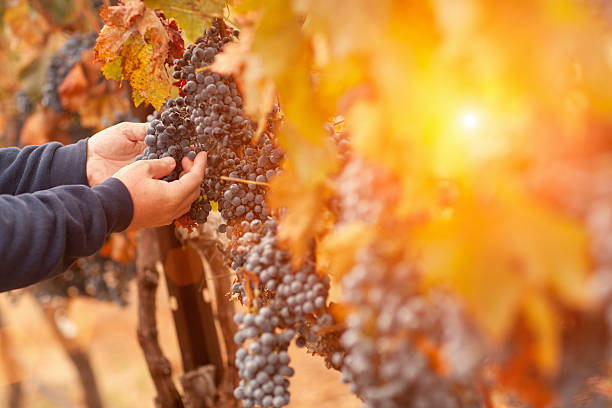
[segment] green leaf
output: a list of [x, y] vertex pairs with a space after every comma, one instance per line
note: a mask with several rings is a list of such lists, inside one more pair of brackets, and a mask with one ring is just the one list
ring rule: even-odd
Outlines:
[[159, 9], [164, 12], [166, 17], [175, 19], [182, 30], [184, 37], [190, 42], [194, 42], [203, 33], [204, 29], [212, 23], [212, 18], [217, 17], [222, 17], [227, 4], [227, 2], [222, 0], [145, 0], [145, 4], [151, 8]]

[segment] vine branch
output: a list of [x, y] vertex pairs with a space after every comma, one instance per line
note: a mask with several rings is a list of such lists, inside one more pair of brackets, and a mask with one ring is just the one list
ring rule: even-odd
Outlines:
[[172, 379], [172, 369], [159, 344], [156, 317], [156, 293], [159, 281], [159, 273], [156, 269], [156, 263], [159, 258], [159, 253], [156, 234], [154, 229], [145, 229], [140, 232], [138, 243], [136, 261], [138, 297], [138, 320], [137, 335], [139, 343], [143, 351], [146, 362], [157, 392], [156, 402], [159, 407], [169, 407], [184, 408], [182, 399]]

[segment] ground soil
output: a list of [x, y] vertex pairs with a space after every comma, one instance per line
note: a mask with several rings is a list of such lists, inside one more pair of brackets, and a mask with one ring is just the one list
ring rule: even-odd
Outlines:
[[[136, 319], [135, 290], [132, 290], [131, 304], [123, 309], [116, 305], [81, 299], [73, 301], [68, 314], [74, 323], [78, 340], [88, 349], [105, 406], [113, 408], [153, 407], [154, 389], [136, 338]], [[9, 335], [12, 345], [12, 352], [21, 368], [20, 376], [24, 391], [23, 407], [34, 408], [65, 408], [84, 407], [82, 391], [74, 368], [54, 336], [39, 307], [26, 291], [15, 304], [4, 295], [0, 296], [0, 306], [7, 324], [2, 330]], [[290, 350], [293, 367], [297, 370], [291, 386], [292, 400], [289, 408], [354, 408], [360, 406], [359, 402], [348, 390], [347, 386], [341, 382], [339, 373], [325, 368], [321, 358], [308, 355], [301, 349], [294, 348]], [[174, 373], [178, 373], [181, 368], [180, 358], [164, 286], [159, 288], [158, 317], [161, 345], [172, 364]], [[9, 387], [6, 373], [0, 363], [0, 406], [6, 406]], [[7, 344], [0, 344], [3, 349]]]

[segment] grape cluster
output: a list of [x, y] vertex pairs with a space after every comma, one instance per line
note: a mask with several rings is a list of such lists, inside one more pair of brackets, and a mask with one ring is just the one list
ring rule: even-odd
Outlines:
[[90, 257], [78, 259], [68, 270], [52, 279], [41, 282], [32, 287], [32, 293], [43, 303], [49, 302], [56, 298], [90, 297], [100, 301], [112, 302], [124, 306], [128, 304], [129, 282], [134, 278], [135, 272], [134, 263], [125, 264], [116, 262], [98, 253]]
[[191, 132], [192, 125], [190, 120], [184, 117], [186, 113], [184, 99], [180, 97], [175, 100], [170, 99], [166, 103], [159, 119], [155, 119], [151, 121], [144, 140], [146, 147], [142, 154], [138, 159], [144, 159], [148, 160], [169, 157], [173, 157], [179, 164], [164, 180], [169, 181], [176, 180], [181, 170], [180, 162], [183, 157], [187, 157], [193, 160], [197, 152], [202, 151], [201, 147], [192, 145]]
[[[249, 248], [242, 243], [248, 249], [245, 255], [243, 268], [257, 278], [247, 281], [246, 276], [242, 275], [242, 280], [235, 286], [236, 292], [241, 294], [245, 292], [244, 286], [250, 285], [248, 292], [257, 296], [243, 300], [248, 304], [254, 303], [258, 307], [266, 304], [271, 307], [277, 312], [283, 326], [290, 327], [298, 327], [304, 325], [307, 317], [316, 314], [320, 315], [318, 325], [332, 325], [331, 317], [325, 313], [326, 303], [330, 284], [328, 275], [322, 277], [316, 272], [314, 263], [310, 260], [305, 260], [297, 272], [293, 270], [290, 254], [286, 251], [279, 248], [274, 231], [271, 227], [267, 234], [261, 237], [254, 233], [246, 233], [241, 239], [252, 245], [250, 241], [258, 241]], [[273, 294], [269, 299], [256, 295], [266, 291]]]
[[[358, 256], [358, 262], [342, 281], [348, 303], [356, 308], [346, 319], [347, 327], [340, 340], [346, 351], [346, 356], [336, 355], [341, 360], [343, 381], [348, 382], [352, 391], [361, 397], [368, 407], [432, 407], [451, 408], [483, 406], [475, 390], [471, 390], [470, 379], [478, 362], [479, 354], [469, 352], [483, 349], [472, 345], [461, 328], [446, 324], [445, 317], [446, 309], [442, 310], [439, 305], [444, 303], [443, 298], [430, 299], [418, 294], [418, 277], [409, 263], [392, 259], [382, 255], [374, 248], [368, 248]], [[464, 341], [457, 350], [454, 343], [450, 350], [456, 353], [460, 350], [470, 359], [455, 362], [461, 367], [453, 366], [449, 378], [437, 374], [427, 355], [423, 353], [411, 339], [417, 339], [420, 335], [443, 344], [447, 341], [453, 341], [454, 336]], [[450, 332], [445, 328], [452, 328], [456, 331]], [[453, 303], [451, 308], [458, 309]]]
[[[320, 277], [317, 273], [312, 262], [307, 260], [297, 272], [293, 270], [289, 253], [278, 247], [275, 222], [271, 219], [266, 224], [259, 227], [267, 232], [262, 237], [261, 232], [247, 232], [240, 239], [233, 260], [241, 265], [238, 273], [240, 280], [231, 288], [253, 309], [259, 311], [255, 314], [236, 315], [236, 321], [240, 328], [234, 339], [237, 344], [244, 344], [247, 340], [252, 339], [246, 348], [240, 349], [236, 355], [236, 363], [242, 380], [235, 393], [236, 397], [244, 400], [245, 406], [281, 407], [289, 403], [289, 395], [285, 388], [289, 385], [288, 377], [293, 376], [293, 370], [287, 365], [289, 361], [286, 351], [289, 344], [297, 333], [296, 344], [303, 347], [309, 341], [316, 342], [320, 329], [333, 325], [333, 318], [325, 311], [329, 286], [328, 276]], [[265, 358], [257, 359], [258, 351], [262, 352]], [[247, 361], [251, 361], [251, 370], [246, 369]], [[266, 360], [271, 364], [264, 364]]]
[[[216, 54], [220, 52], [223, 46], [238, 36], [238, 31], [227, 27], [222, 20], [217, 19], [195, 43], [188, 46], [181, 59], [175, 60], [173, 76], [181, 87], [182, 96], [167, 100], [161, 112], [153, 116], [145, 140], [147, 148], [138, 159], [156, 159], [170, 156], [175, 158], [178, 164], [174, 172], [166, 177], [167, 181], [175, 180], [182, 170], [180, 164], [183, 157], [194, 158], [197, 153], [203, 150], [208, 153], [207, 172], [201, 186], [201, 197], [191, 208], [190, 217], [198, 223], [204, 223], [212, 208], [210, 201], [217, 202], [221, 213], [227, 223], [220, 226], [220, 231], [224, 233], [230, 223], [234, 227], [244, 221], [251, 222], [257, 219], [263, 223], [271, 214], [265, 203], [266, 190], [264, 186], [279, 170], [282, 153], [275, 145], [273, 134], [273, 122], [269, 121], [267, 130], [254, 143], [255, 125], [243, 111], [242, 98], [235, 82], [231, 76], [221, 75], [206, 68], [212, 63]], [[239, 182], [234, 182], [222, 179], [223, 176]]]
[[235, 363], [239, 370], [240, 382], [233, 395], [238, 399], [243, 400], [243, 407], [248, 408], [257, 405], [267, 407], [281, 408], [289, 403], [290, 395], [288, 390], [289, 382], [288, 378], [294, 374], [294, 370], [289, 366], [290, 359], [287, 351], [290, 343], [294, 336], [294, 332], [291, 328], [281, 332], [276, 332], [281, 320], [270, 307], [262, 307], [257, 314], [235, 314], [234, 321], [241, 326], [235, 337], [236, 343], [241, 344], [250, 339], [247, 347], [241, 348], [236, 352]]
[[42, 105], [50, 108], [57, 112], [62, 112], [63, 109], [59, 95], [58, 89], [75, 64], [79, 62], [83, 52], [93, 47], [97, 36], [95, 32], [87, 35], [79, 34], [75, 35], [69, 38], [53, 57], [51, 63], [46, 72], [46, 80], [42, 90]]
[[393, 207], [397, 201], [399, 192], [397, 180], [387, 170], [374, 165], [358, 155], [353, 153], [348, 159], [341, 171], [336, 178], [337, 191], [332, 198], [335, 211], [337, 215], [338, 223], [348, 223], [357, 221], [372, 224], [376, 224], [384, 216], [388, 209]]
[[[243, 183], [226, 183], [225, 188], [219, 198], [219, 208], [223, 217], [231, 224], [232, 220], [244, 218], [249, 224], [249, 230], [254, 231], [271, 215], [265, 200], [268, 191], [263, 184]], [[274, 142], [268, 134], [264, 133], [258, 141], [257, 145], [245, 148], [242, 160], [234, 155], [228, 157], [226, 162], [227, 166], [222, 174], [233, 179], [244, 179], [258, 183], [267, 183], [280, 171], [279, 164], [283, 156], [281, 150], [274, 147]], [[230, 234], [234, 227], [230, 227]]]

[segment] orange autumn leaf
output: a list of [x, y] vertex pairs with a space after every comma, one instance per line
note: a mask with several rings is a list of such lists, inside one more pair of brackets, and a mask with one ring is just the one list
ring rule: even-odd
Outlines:
[[87, 51], [82, 54], [81, 61], [74, 66], [58, 88], [58, 92], [64, 109], [79, 113], [82, 125], [96, 129], [103, 129], [106, 123], [112, 122], [118, 113], [126, 113], [130, 108], [129, 101], [124, 92], [117, 83], [101, 80], [100, 64], [94, 60], [93, 51]]
[[285, 212], [281, 222], [281, 226], [279, 230], [279, 237], [282, 242], [287, 245], [291, 252], [295, 266], [300, 265], [310, 249], [317, 234], [325, 229], [325, 218], [322, 213], [326, 210], [325, 204], [326, 198], [330, 192], [320, 184], [304, 185], [296, 182], [295, 176], [291, 170], [287, 170], [278, 175], [272, 180], [269, 198], [271, 209], [283, 208]]
[[116, 233], [111, 234], [108, 240], [100, 250], [100, 254], [109, 258], [116, 262], [123, 263], [127, 263], [133, 261], [135, 257], [135, 240], [133, 232], [129, 231], [128, 232]]
[[181, 56], [184, 48], [184, 44], [177, 25], [174, 21], [167, 20], [162, 13], [148, 8], [141, 0], [127, 0], [116, 6], [106, 7], [102, 10], [101, 14], [105, 24], [97, 39], [95, 50], [97, 60], [105, 64], [102, 69], [106, 77], [118, 80], [125, 79], [129, 80], [133, 90], [133, 97], [136, 107], [144, 102], [152, 104], [155, 108], [159, 108], [171, 91], [172, 82], [167, 69], [166, 64]]
[[18, 0], [16, 1], [8, 2], [7, 7], [1, 17], [4, 23], [6, 23], [14, 36], [33, 48], [42, 44], [47, 40], [50, 28], [48, 23], [40, 15], [33, 13], [27, 0]]
[[85, 75], [85, 73], [81, 64], [77, 63], [71, 70], [62, 83], [58, 88], [58, 91], [63, 107], [74, 111], [78, 109], [78, 107], [87, 102], [88, 96], [89, 83]]
[[497, 378], [498, 382], [495, 387], [500, 391], [509, 391], [516, 392], [524, 401], [528, 401], [535, 408], [541, 408], [549, 406], [555, 399], [554, 393], [548, 380], [539, 369], [537, 361], [537, 353], [532, 344], [533, 337], [519, 324], [512, 336], [512, 349], [504, 363], [494, 368], [493, 372]]
[[189, 41], [195, 41], [202, 33], [203, 27], [210, 25], [214, 17], [222, 17], [227, 6], [228, 1], [222, 0], [145, 0], [146, 5], [149, 7], [162, 10], [167, 16], [176, 20], [180, 27], [185, 38]]

